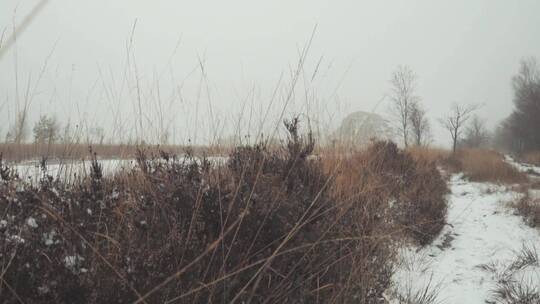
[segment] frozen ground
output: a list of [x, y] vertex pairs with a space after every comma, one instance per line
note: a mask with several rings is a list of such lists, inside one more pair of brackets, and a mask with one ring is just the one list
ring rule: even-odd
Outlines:
[[517, 198], [519, 194], [505, 187], [491, 184], [469, 182], [460, 175], [453, 175], [450, 181], [451, 194], [449, 196], [448, 224], [432, 245], [422, 249], [409, 247], [401, 250], [398, 270], [393, 279], [394, 285], [389, 293], [394, 303], [408, 303], [398, 300], [397, 290], [403, 297], [407, 294], [421, 294], [427, 288], [436, 294], [437, 301], [433, 303], [493, 303], [493, 293], [501, 280], [510, 278], [519, 281], [525, 280], [532, 289], [540, 287], [540, 268], [537, 263], [523, 268], [510, 274], [508, 270], [516, 260], [524, 246], [540, 249], [540, 235], [539, 231], [526, 225], [520, 217], [513, 214], [505, 204]]
[[506, 155], [505, 158], [508, 163], [512, 165], [517, 169], [522, 172], [528, 173], [529, 175], [536, 176], [540, 176], [540, 167], [539, 167], [529, 164], [522, 163], [518, 162], [508, 155]]
[[[89, 175], [90, 161], [68, 160], [64, 161], [47, 162], [47, 174], [55, 178], [59, 178], [64, 180], [68, 180], [77, 176], [78, 177]], [[27, 161], [12, 165], [18, 174], [20, 178], [28, 181], [35, 182], [39, 180], [42, 175], [42, 170], [39, 161]], [[104, 174], [111, 174], [122, 170], [134, 166], [134, 160], [110, 159], [99, 160], [99, 162], [102, 166]]]
[[[71, 180], [75, 177], [87, 176], [90, 171], [90, 161], [70, 160], [65, 160], [63, 161], [49, 161], [47, 164], [47, 174], [51, 176], [65, 180]], [[27, 161], [10, 165], [10, 167], [14, 168], [18, 174], [20, 178], [32, 182], [38, 182], [42, 175], [42, 169], [39, 161], [36, 160], [32, 161]], [[102, 167], [104, 175], [109, 175], [124, 170], [132, 168], [136, 162], [132, 159], [103, 159], [98, 161]], [[214, 163], [221, 163], [227, 159], [223, 157], [208, 157], [208, 160]]]

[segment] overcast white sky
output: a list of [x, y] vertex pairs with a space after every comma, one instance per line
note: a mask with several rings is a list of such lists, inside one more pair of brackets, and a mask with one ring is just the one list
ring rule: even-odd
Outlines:
[[[485, 104], [478, 114], [489, 119], [491, 126], [510, 113], [512, 106], [511, 76], [517, 72], [520, 59], [527, 56], [540, 56], [540, 0], [381, 1], [277, 0], [268, 1], [244, 0], [215, 1], [139, 0], [51, 0], [0, 62], [0, 134], [4, 134], [19, 102], [23, 100], [28, 82], [35, 92], [31, 105], [32, 120], [45, 113], [52, 113], [64, 122], [70, 117], [72, 122], [103, 126], [114, 136], [139, 134], [137, 79], [139, 83], [143, 115], [143, 135], [151, 139], [162, 129], [168, 129], [176, 142], [184, 142], [189, 138], [201, 141], [214, 135], [207, 130], [217, 130], [222, 137], [232, 132], [233, 121], [246, 103], [241, 124], [242, 133], [256, 133], [253, 121], [260, 121], [278, 85], [278, 92], [271, 114], [275, 118], [280, 114], [290, 80], [301, 50], [317, 24], [314, 38], [296, 94], [287, 108], [287, 113], [316, 112], [324, 128], [334, 128], [348, 112], [359, 110], [386, 112], [387, 104], [376, 104], [389, 89], [388, 78], [397, 65], [409, 65], [418, 74], [418, 92], [428, 110], [438, 143], [447, 143], [446, 135], [436, 121], [455, 102]], [[0, 7], [0, 31], [4, 30], [4, 40], [38, 1], [34, 0], [2, 0]], [[131, 65], [126, 73], [127, 46], [135, 20]], [[202, 78], [198, 60], [204, 61], [206, 78]], [[46, 67], [41, 80], [37, 81], [45, 62]]]

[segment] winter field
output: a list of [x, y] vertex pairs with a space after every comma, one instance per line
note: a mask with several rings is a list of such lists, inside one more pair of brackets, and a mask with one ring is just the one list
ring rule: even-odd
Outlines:
[[[430, 238], [424, 239], [419, 243], [405, 236], [389, 239], [395, 251], [389, 284], [385, 286], [380, 301], [392, 303], [538, 303], [540, 294], [540, 267], [538, 253], [540, 241], [540, 229], [526, 220], [515, 207], [516, 203], [526, 197], [534, 202], [540, 200], [540, 190], [532, 189], [539, 178], [540, 167], [516, 161], [509, 156], [501, 157], [499, 164], [511, 169], [517, 177], [510, 178], [511, 182], [489, 181], [477, 181], [478, 172], [467, 168], [461, 173], [441, 159], [439, 169], [446, 178], [449, 191], [446, 195], [447, 209], [444, 225]], [[21, 182], [36, 185], [41, 184], [50, 176], [52, 181], [75, 183], [93, 178], [96, 162], [100, 167], [104, 178], [126, 174], [143, 169], [136, 159], [91, 159], [87, 161], [51, 162], [44, 165], [37, 161], [29, 161], [10, 164], [11, 174], [17, 175]], [[9, 228], [16, 222], [16, 218], [8, 212], [0, 223], [4, 238], [4, 246], [35, 246], [29, 232], [39, 230], [38, 239], [48, 250], [68, 240], [60, 236], [59, 227], [41, 231], [43, 221], [47, 222], [45, 213], [40, 216], [35, 214], [21, 218], [22, 222], [15, 230]], [[57, 257], [60, 266], [77, 277], [84, 276], [92, 267], [84, 255], [68, 250]], [[233, 165], [232, 160], [239, 155], [229, 157], [210, 157], [207, 162], [215, 168]], [[177, 162], [183, 166], [202, 166], [205, 160], [188, 157], [178, 157]], [[415, 159], [426, 158], [426, 154], [440, 158], [439, 151], [410, 151]], [[125, 195], [116, 185], [108, 197], [114, 201]], [[95, 216], [96, 209], [85, 203], [84, 213], [88, 216]], [[62, 186], [52, 183], [49, 187], [57, 195], [61, 196]], [[138, 218], [138, 225], [151, 225], [149, 218]], [[44, 296], [51, 291], [40, 285], [40, 294]], [[157, 159], [156, 169], [169, 161]], [[309, 162], [318, 161], [322, 157], [312, 156]], [[492, 155], [491, 152], [480, 152], [484, 155]], [[470, 152], [469, 158], [474, 157], [475, 152]], [[527, 175], [526, 184], [521, 178]], [[382, 151], [370, 150], [370, 154]]]
[[540, 304], [540, 59], [540, 0], [408, 1], [332, 1], [328, 0], [272, 1], [105, 1], [3, 0], [0, 9], [0, 304], [531, 304]]

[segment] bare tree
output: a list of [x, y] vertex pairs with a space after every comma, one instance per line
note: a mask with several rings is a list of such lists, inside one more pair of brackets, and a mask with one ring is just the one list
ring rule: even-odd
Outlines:
[[410, 128], [410, 121], [411, 105], [419, 101], [419, 97], [415, 95], [416, 81], [416, 76], [410, 68], [406, 66], [399, 66], [392, 75], [390, 82], [392, 88], [391, 90], [390, 97], [392, 101], [391, 110], [398, 120], [397, 127], [399, 135], [402, 137], [404, 144], [407, 148]]
[[478, 107], [477, 105], [462, 105], [455, 103], [452, 108], [449, 114], [445, 117], [439, 119], [442, 126], [450, 132], [452, 139], [452, 151], [455, 153], [457, 149], [457, 144], [462, 135], [464, 124], [470, 119], [471, 115]]
[[431, 130], [430, 128], [429, 121], [426, 115], [426, 112], [423, 107], [419, 102], [415, 102], [411, 104], [409, 119], [413, 138], [415, 145], [420, 146], [427, 143], [429, 140]]
[[465, 145], [471, 147], [476, 148], [481, 147], [487, 144], [489, 140], [490, 136], [489, 132], [486, 127], [485, 120], [476, 115], [475, 114], [472, 118], [465, 131], [465, 138], [463, 141]]

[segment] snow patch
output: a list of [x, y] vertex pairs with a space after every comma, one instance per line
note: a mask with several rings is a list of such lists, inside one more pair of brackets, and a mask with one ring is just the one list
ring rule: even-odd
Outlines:
[[64, 265], [65, 267], [73, 272], [78, 272], [80, 264], [84, 261], [84, 258], [78, 255], [74, 255], [70, 256], [66, 256], [63, 261], [64, 261]]
[[518, 171], [531, 174], [531, 173], [535, 175], [540, 175], [540, 167], [535, 166], [530, 164], [521, 163], [515, 160], [510, 156], [509, 155], [505, 155], [505, 159], [507, 163], [508, 163], [518, 170]]
[[8, 238], [9, 241], [12, 241], [16, 243], [21, 244], [25, 243], [25, 239], [24, 239], [21, 237], [17, 235], [10, 235]]
[[111, 195], [111, 198], [114, 199], [118, 199], [120, 194], [119, 193], [115, 188]]
[[26, 221], [27, 225], [31, 227], [32, 228], [38, 228], [38, 225], [36, 221], [33, 217], [29, 217]]
[[44, 233], [42, 237], [43, 241], [46, 246], [49, 246], [60, 243], [60, 241], [54, 238], [58, 235], [57, 234], [55, 230], [53, 230], [49, 233]]

